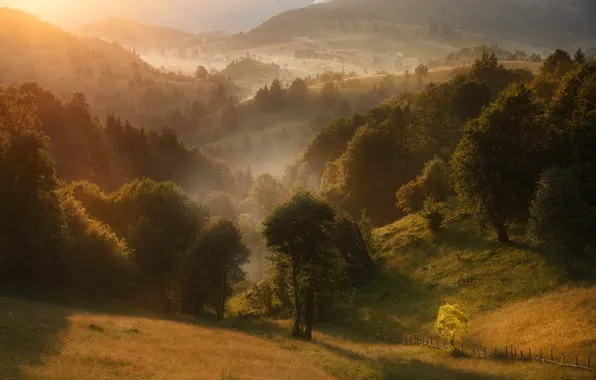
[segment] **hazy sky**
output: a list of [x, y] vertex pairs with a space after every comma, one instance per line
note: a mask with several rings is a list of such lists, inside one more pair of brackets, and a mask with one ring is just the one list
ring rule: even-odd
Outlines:
[[22, 9], [35, 14], [44, 19], [62, 26], [66, 29], [73, 29], [81, 26], [91, 21], [95, 21], [105, 17], [116, 16], [149, 23], [176, 27], [193, 32], [211, 29], [217, 29], [236, 32], [253, 28], [270, 17], [286, 10], [311, 4], [316, 0], [0, 0], [0, 6], [5, 6]]

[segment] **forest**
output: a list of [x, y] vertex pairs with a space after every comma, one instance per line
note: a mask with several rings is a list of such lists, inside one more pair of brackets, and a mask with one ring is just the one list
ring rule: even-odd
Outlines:
[[[503, 68], [494, 54], [483, 53], [470, 71], [441, 84], [430, 83], [419, 93], [403, 92], [363, 114], [337, 118], [320, 131], [301, 157], [278, 177], [266, 173], [253, 176], [250, 168], [236, 171], [181, 142], [175, 130], [166, 127], [160, 131], [136, 127], [112, 114], [103, 123], [93, 116], [82, 92], [64, 101], [34, 83], [0, 90], [0, 279], [2, 287], [17, 293], [42, 290], [53, 296], [115, 297], [156, 310], [195, 314], [212, 311], [219, 320], [225, 316], [226, 304], [236, 285], [246, 282], [246, 263], [252, 263], [250, 302], [259, 313], [294, 316], [293, 335], [311, 338], [314, 320], [329, 318], [334, 303], [370, 281], [377, 271], [374, 261], [378, 249], [372, 231], [410, 213], [422, 211], [430, 232], [439, 230], [444, 219], [444, 202], [456, 196], [462, 210], [473, 215], [479, 228], [491, 230], [500, 244], [512, 244], [509, 231], [523, 229], [535, 243], [557, 247], [558, 256], [551, 258], [571, 274], [594, 269], [594, 237], [596, 233], [596, 163], [596, 62], [579, 50], [573, 55], [558, 49], [544, 60], [540, 74]], [[256, 94], [256, 107], [278, 109], [281, 101], [296, 105], [309, 92], [304, 82], [297, 79], [286, 93], [278, 81]]]

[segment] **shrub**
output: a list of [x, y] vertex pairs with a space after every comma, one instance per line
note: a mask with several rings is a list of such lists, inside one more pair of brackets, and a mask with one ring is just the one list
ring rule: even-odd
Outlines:
[[425, 224], [428, 229], [433, 232], [437, 232], [440, 228], [444, 220], [444, 214], [443, 205], [435, 201], [431, 198], [427, 198], [424, 203], [422, 215], [425, 220]]
[[434, 327], [441, 337], [448, 339], [455, 350], [455, 340], [457, 337], [461, 338], [464, 333], [468, 331], [468, 318], [458, 305], [446, 304], [440, 307]]

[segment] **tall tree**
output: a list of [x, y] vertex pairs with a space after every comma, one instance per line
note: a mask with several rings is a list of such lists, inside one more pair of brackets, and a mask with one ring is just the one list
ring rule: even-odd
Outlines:
[[0, 91], [0, 281], [13, 281], [17, 283], [30, 285], [57, 282], [53, 270], [59, 262], [63, 253], [70, 246], [70, 239], [67, 232], [64, 215], [56, 192], [58, 185], [53, 164], [45, 149], [46, 138], [40, 131], [33, 96], [19, 94], [15, 95]]
[[345, 260], [333, 246], [333, 236], [335, 212], [330, 204], [306, 191], [301, 190], [294, 193], [291, 199], [279, 205], [263, 222], [263, 232], [268, 249], [273, 252], [271, 259], [275, 266], [281, 269], [287, 268], [294, 309], [294, 322], [292, 328], [292, 336], [311, 339], [316, 307], [316, 299], [336, 289], [340, 290], [345, 277]]
[[452, 171], [455, 188], [460, 198], [472, 207], [479, 221], [483, 224], [492, 225], [501, 243], [509, 241], [506, 222], [515, 218], [527, 216], [527, 211], [542, 168], [541, 153], [543, 148], [541, 144], [544, 140], [538, 119], [541, 109], [527, 85], [511, 85], [498, 99], [484, 110], [478, 119], [470, 121], [464, 130], [463, 136], [452, 159]]
[[191, 281], [186, 287], [187, 291], [186, 297], [195, 296], [197, 292], [204, 292], [206, 302], [214, 308], [218, 320], [223, 320], [226, 301], [231, 293], [231, 284], [244, 278], [244, 273], [240, 267], [247, 262], [250, 251], [242, 240], [242, 234], [232, 221], [221, 219], [215, 219], [210, 222], [188, 254], [188, 258], [185, 262], [186, 281]]

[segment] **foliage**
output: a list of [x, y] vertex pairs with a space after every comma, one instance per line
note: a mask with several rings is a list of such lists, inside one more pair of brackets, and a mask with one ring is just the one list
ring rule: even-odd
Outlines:
[[506, 222], [513, 219], [527, 216], [527, 212], [542, 166], [541, 156], [544, 148], [540, 144], [545, 140], [538, 121], [541, 109], [528, 87], [524, 85], [513, 85], [501, 94], [497, 100], [483, 111], [479, 118], [471, 121], [467, 124], [462, 138], [452, 159], [452, 172], [455, 189], [461, 199], [471, 207], [481, 224], [490, 224], [497, 234], [499, 241], [506, 243], [509, 239], [506, 227]]
[[56, 284], [60, 279], [60, 274], [55, 271], [61, 255], [71, 244], [66, 227], [65, 218], [56, 191], [58, 187], [54, 166], [45, 149], [46, 138], [39, 130], [39, 121], [36, 116], [34, 100], [29, 96], [0, 92], [0, 258], [0, 278], [2, 282], [13, 282], [28, 286], [39, 284]]
[[183, 310], [195, 313], [200, 308], [207, 303], [215, 310], [217, 319], [223, 319], [226, 301], [231, 293], [231, 284], [242, 280], [244, 276], [241, 266], [246, 263], [250, 252], [242, 240], [242, 234], [232, 221], [221, 219], [214, 219], [209, 224], [193, 246], [188, 252], [183, 262], [182, 279], [183, 296], [182, 303]]
[[421, 175], [414, 180], [409, 182], [400, 188], [396, 193], [397, 201], [397, 207], [408, 213], [416, 212], [422, 209], [426, 199], [431, 199], [440, 202], [444, 202], [450, 194], [449, 177], [449, 169], [446, 163], [440, 157], [436, 157], [426, 163]]
[[80, 202], [66, 192], [61, 191], [61, 206], [64, 211], [67, 227], [73, 243], [66, 251], [63, 260], [64, 269], [63, 276], [64, 285], [69, 291], [92, 296], [131, 297], [131, 286], [134, 279], [135, 269], [129, 259], [131, 252], [124, 240], [118, 238], [114, 232], [109, 226], [90, 217]]
[[458, 336], [460, 338], [464, 333], [468, 331], [468, 318], [458, 305], [454, 304], [446, 304], [440, 307], [435, 324], [435, 330], [439, 333], [441, 337], [448, 339], [455, 350], [455, 340]]
[[542, 72], [549, 74], [557, 74], [561, 76], [564, 75], [572, 69], [573, 65], [573, 60], [567, 51], [560, 49], [556, 49], [553, 53], [546, 58], [543, 63]]
[[288, 284], [291, 290], [294, 311], [293, 336], [311, 339], [317, 302], [322, 297], [336, 297], [346, 290], [340, 286], [345, 283], [345, 260], [333, 246], [333, 225], [336, 213], [330, 204], [306, 191], [298, 189], [289, 200], [277, 206], [263, 221], [263, 233], [268, 249], [273, 252], [271, 258], [273, 265], [288, 275]]
[[535, 198], [532, 202], [530, 210], [531, 217], [529, 221], [529, 234], [536, 242], [546, 242], [556, 247], [565, 261], [567, 269], [570, 269], [573, 258], [582, 258], [587, 242], [587, 229], [589, 225], [590, 207], [583, 197], [577, 175], [572, 169], [551, 168], [544, 172], [538, 185]]
[[431, 198], [427, 198], [424, 203], [422, 213], [422, 217], [424, 218], [426, 227], [429, 231], [436, 233], [440, 229], [445, 217], [444, 212], [442, 205]]

